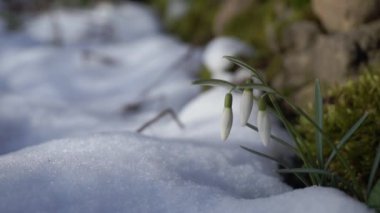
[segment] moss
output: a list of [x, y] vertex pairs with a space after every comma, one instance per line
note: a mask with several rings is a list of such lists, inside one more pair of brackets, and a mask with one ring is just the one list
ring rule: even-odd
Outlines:
[[[331, 164], [329, 168], [331, 171], [351, 181], [354, 180], [359, 183], [359, 191], [364, 192], [375, 155], [376, 149], [380, 142], [380, 73], [371, 71], [365, 73], [357, 79], [349, 81], [344, 85], [330, 90], [327, 97], [324, 101], [324, 129], [336, 145], [345, 133], [366, 111], [370, 114], [361, 127], [355, 132], [341, 151], [342, 156], [348, 160], [350, 169], [346, 170], [344, 166], [336, 158]], [[313, 156], [317, 155], [314, 140], [314, 135], [313, 126], [305, 120], [301, 119], [297, 128], [302, 134], [308, 143]], [[325, 145], [325, 157], [327, 158], [331, 149]], [[376, 175], [378, 180], [380, 177], [380, 170]], [[341, 187], [349, 193], [347, 188]], [[364, 199], [362, 196], [360, 199]]]

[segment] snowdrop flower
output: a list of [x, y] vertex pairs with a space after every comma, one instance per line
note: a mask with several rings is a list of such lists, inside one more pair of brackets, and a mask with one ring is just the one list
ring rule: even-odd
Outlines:
[[223, 111], [221, 127], [221, 138], [224, 142], [228, 137], [232, 126], [233, 119], [232, 106], [232, 95], [231, 93], [227, 93], [225, 97], [224, 109]]
[[257, 122], [258, 132], [261, 140], [264, 146], [267, 146], [269, 142], [270, 137], [271, 127], [269, 120], [268, 115], [266, 108], [266, 104], [263, 98], [264, 97], [260, 97], [259, 102], [259, 109], [257, 117]]
[[[240, 118], [241, 126], [245, 126], [249, 120], [252, 109], [253, 103], [253, 90], [248, 88], [246, 89], [244, 89], [241, 100], [240, 107]], [[252, 80], [250, 80], [246, 83], [252, 83]]]

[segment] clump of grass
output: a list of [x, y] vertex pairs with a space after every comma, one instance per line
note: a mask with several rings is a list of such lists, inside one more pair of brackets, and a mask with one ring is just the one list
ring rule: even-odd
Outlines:
[[[365, 193], [367, 187], [371, 169], [374, 160], [376, 156], [376, 149], [380, 144], [380, 98], [380, 72], [366, 72], [357, 79], [348, 81], [345, 85], [334, 88], [329, 91], [327, 96], [324, 100], [324, 114], [323, 118], [325, 131], [331, 138], [335, 146], [339, 146], [339, 138], [343, 137], [346, 129], [348, 129], [363, 112], [367, 112], [369, 115], [362, 127], [355, 132], [340, 151], [341, 155], [347, 159], [349, 170], [341, 162], [336, 159], [332, 160], [328, 166], [329, 170], [334, 172], [347, 179], [354, 180], [358, 183], [358, 190]], [[315, 156], [317, 151], [311, 142], [312, 136], [315, 132], [311, 125], [303, 118], [301, 118], [296, 128], [306, 140], [310, 147], [311, 155]], [[331, 151], [331, 147], [327, 147], [322, 155], [326, 158]], [[375, 179], [380, 179], [380, 170], [375, 174]], [[340, 188], [347, 190], [343, 184]]]

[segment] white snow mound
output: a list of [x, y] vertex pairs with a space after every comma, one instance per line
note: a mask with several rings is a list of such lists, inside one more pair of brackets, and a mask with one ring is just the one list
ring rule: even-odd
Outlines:
[[113, 133], [77, 138], [59, 140], [24, 149], [11, 154], [0, 156], [0, 208], [1, 212], [22, 212], [26, 210], [30, 212], [174, 212], [290, 212], [294, 213], [315, 212], [368, 212], [365, 206], [332, 189], [314, 188], [300, 190], [271, 197], [270, 196], [287, 192], [291, 189], [281, 182], [275, 172], [276, 164], [269, 164], [266, 160], [249, 154], [236, 146], [203, 144], [189, 141], [164, 141], [145, 137], [131, 133]]

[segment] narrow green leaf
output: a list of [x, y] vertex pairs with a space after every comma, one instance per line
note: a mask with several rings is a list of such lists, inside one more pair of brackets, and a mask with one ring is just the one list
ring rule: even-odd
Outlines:
[[[289, 143], [271, 134], [270, 137], [276, 141], [290, 149], [296, 153], [297, 153], [297, 149], [294, 147]], [[249, 128], [254, 130], [258, 132], [258, 128], [255, 125], [248, 123], [245, 125]]]
[[264, 79], [262, 75], [256, 70], [247, 64], [243, 62], [237, 58], [232, 56], [224, 56], [224, 58], [225, 58], [231, 62], [235, 64], [252, 72], [252, 74], [256, 77], [263, 83], [264, 83]]
[[358, 119], [358, 120], [345, 134], [339, 142], [336, 148], [337, 148], [336, 150], [332, 150], [324, 166], [325, 169], [327, 169], [329, 165], [336, 156], [337, 152], [339, 152], [344, 146], [348, 141], [349, 139], [357, 130], [362, 124], [368, 116], [368, 115], [367, 111], [362, 117]]
[[233, 88], [237, 86], [227, 81], [216, 79], [208, 79], [206, 80], [197, 80], [192, 83], [196, 85], [213, 86], [221, 86], [231, 88]]
[[[297, 133], [292, 125], [288, 122], [283, 113], [280, 107], [276, 101], [273, 95], [269, 94], [269, 96], [270, 100], [274, 107], [274, 112], [275, 114], [285, 127], [293, 139], [296, 144], [298, 152], [297, 153], [298, 155], [302, 160], [305, 164], [310, 166], [313, 165], [314, 161], [315, 160], [309, 159], [310, 155], [306, 155], [305, 153], [310, 153], [310, 151], [305, 149], [309, 148], [308, 147], [303, 145], [299, 140], [298, 137]], [[277, 93], [276, 91], [276, 95], [280, 95]]]
[[279, 169], [278, 172], [281, 173], [298, 173], [315, 174], [319, 174], [329, 176], [334, 176], [334, 174], [325, 170], [320, 169], [308, 168], [293, 168], [291, 169]]
[[369, 207], [376, 209], [377, 212], [380, 212], [380, 180], [378, 180], [376, 184], [373, 188], [369, 196], [368, 201], [367, 203]]
[[330, 177], [332, 182], [336, 184], [337, 182], [335, 181], [338, 181], [342, 183], [349, 188], [350, 191], [358, 197], [360, 197], [360, 195], [352, 186], [352, 182], [348, 181], [341, 177], [337, 175], [326, 170], [310, 168], [293, 168], [289, 169], [281, 169], [277, 171], [280, 173], [284, 173], [303, 174], [309, 174], [310, 176], [313, 174], [323, 175], [326, 176]]
[[243, 85], [238, 85], [237, 88], [242, 89], [255, 89], [267, 92], [268, 93], [275, 93], [275, 91], [271, 88], [263, 84], [241, 84]]
[[[372, 166], [368, 182], [367, 190], [368, 194], [373, 185], [376, 174], [379, 168], [380, 162], [380, 143], [379, 146], [378, 145], [377, 150], [375, 158], [372, 164]], [[377, 193], [380, 193], [380, 186], [377, 187], [379, 187], [379, 192]], [[376, 184], [379, 185], [379, 184], [380, 183]], [[380, 200], [379, 201], [380, 203]]]
[[288, 167], [284, 164], [279, 160], [273, 157], [257, 151], [253, 149], [245, 147], [246, 146], [239, 146], [243, 149], [256, 155], [258, 155], [265, 158], [269, 159], [276, 162], [280, 165], [286, 167]]
[[323, 103], [320, 86], [320, 85], [318, 78], [315, 82], [315, 102], [314, 100], [315, 106], [315, 119], [318, 126], [321, 131], [318, 131], [318, 129], [316, 129], [316, 136], [315, 134], [316, 140], [316, 147], [318, 159], [320, 167], [322, 167], [324, 163], [323, 162]]
[[292, 103], [284, 96], [278, 93], [275, 93], [277, 97], [278, 97], [285, 101], [287, 105], [289, 105], [294, 111], [295, 112], [304, 117], [319, 131], [322, 133], [324, 133], [322, 129], [319, 126], [307, 113], [297, 106]]
[[[257, 151], [253, 149], [245, 147], [246, 146], [239, 146], [243, 149], [249, 152], [254, 154], [268, 159], [276, 162], [280, 165], [286, 168], [288, 168], [288, 166], [283, 163], [279, 160], [273, 157]], [[294, 175], [306, 186], [308, 186], [309, 185], [306, 180], [297, 174]]]
[[[328, 137], [314, 120], [306, 113], [301, 109], [290, 102], [287, 98], [283, 96], [278, 93], [276, 93], [277, 96], [285, 101], [289, 106], [293, 108], [293, 110], [303, 116], [319, 131], [323, 134], [324, 140], [332, 149], [333, 150], [335, 150], [337, 156], [340, 162], [345, 166], [348, 171], [351, 171], [351, 169], [349, 168], [347, 159], [341, 156], [339, 152], [337, 152], [337, 149], [335, 145]], [[313, 162], [307, 162], [311, 165], [313, 165]], [[298, 142], [296, 146], [300, 147]], [[289, 132], [288, 128], [287, 129]]]

